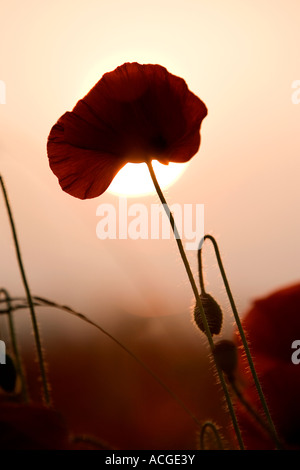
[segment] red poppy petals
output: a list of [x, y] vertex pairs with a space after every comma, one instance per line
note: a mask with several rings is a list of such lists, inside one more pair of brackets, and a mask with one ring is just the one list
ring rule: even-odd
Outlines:
[[82, 198], [95, 197], [105, 191], [118, 170], [128, 162], [139, 163], [155, 159], [163, 163], [174, 162], [188, 162], [198, 150], [200, 145], [200, 129], [202, 121], [207, 114], [206, 106], [197, 96], [190, 92], [184, 80], [169, 73], [165, 68], [158, 65], [141, 65], [137, 63], [126, 63], [113, 71], [105, 74], [84, 98], [77, 103], [72, 112], [66, 113], [51, 130], [48, 143], [48, 154], [51, 168], [58, 178], [63, 189], [74, 196]]
[[[256, 301], [243, 320], [243, 325], [250, 347], [251, 354], [274, 422], [280, 437], [289, 448], [300, 448], [300, 404], [299, 400], [300, 384], [300, 365], [293, 364], [292, 359], [293, 348], [292, 343], [296, 340], [300, 340], [300, 284], [296, 284], [273, 293], [265, 298]], [[237, 405], [237, 414], [244, 431], [244, 439], [249, 449], [274, 448], [274, 443], [262, 435], [261, 431], [253, 424], [252, 419], [246, 414], [241, 405]], [[243, 384], [243, 394], [255, 408], [263, 414], [262, 407], [245, 357], [241, 348], [239, 362], [239, 377]]]
[[[265, 360], [263, 356], [255, 356], [255, 361], [259, 375], [261, 384], [278, 434], [288, 447], [300, 449], [299, 438], [300, 440], [300, 404], [299, 399], [300, 379], [300, 375], [296, 368], [298, 366], [278, 362], [271, 367], [266, 368], [264, 364]], [[247, 413], [242, 405], [238, 403], [237, 410], [237, 415], [242, 428], [244, 441], [248, 449], [272, 449], [276, 446], [270, 437], [265, 435], [260, 426], [254, 423], [252, 417]], [[257, 392], [252, 380], [249, 380], [248, 386], [243, 392], [244, 395], [254, 408], [259, 411], [263, 418], [264, 414]], [[261, 371], [261, 363], [265, 371]]]
[[51, 169], [58, 178], [60, 185], [64, 191], [75, 197], [82, 199], [94, 198], [103, 193], [108, 187], [117, 173], [126, 163], [117, 158], [110, 158], [110, 156], [101, 152], [78, 147], [70, 144], [64, 140], [64, 116], [63, 116], [52, 129], [49, 136], [47, 148], [48, 148], [49, 162]]
[[252, 308], [245, 317], [243, 323], [244, 328], [248, 331], [251, 336], [251, 345], [255, 352], [280, 360], [288, 362], [290, 365], [291, 359], [291, 344], [296, 339], [300, 339], [300, 283], [280, 290], [273, 293], [265, 298], [256, 300]]
[[190, 160], [197, 152], [199, 148], [201, 140], [200, 134], [195, 132], [191, 135], [184, 136], [181, 140], [176, 142], [170, 149], [168, 160], [177, 163], [184, 163]]

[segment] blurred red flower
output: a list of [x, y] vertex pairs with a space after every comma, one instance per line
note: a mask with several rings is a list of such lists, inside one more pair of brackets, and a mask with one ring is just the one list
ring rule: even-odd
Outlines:
[[[280, 437], [289, 448], [300, 449], [300, 365], [292, 363], [292, 354], [296, 351], [292, 347], [292, 343], [296, 340], [300, 340], [300, 283], [278, 291], [265, 298], [255, 301], [253, 306], [243, 319], [243, 326], [245, 330], [254, 362], [275, 426]], [[260, 429], [241, 405], [237, 405], [237, 412], [243, 433], [243, 438], [248, 449], [274, 449], [274, 444]], [[262, 408], [244, 355], [240, 353], [238, 374], [240, 381], [244, 383], [243, 393], [253, 407], [260, 411], [263, 417]]]
[[83, 99], [78, 102], [72, 112], [66, 112], [51, 129], [47, 146], [50, 167], [59, 180], [62, 189], [73, 196], [83, 199], [97, 197], [107, 189], [117, 172], [128, 162], [139, 163], [154, 159], [166, 164], [170, 162], [187, 162], [195, 155], [200, 145], [200, 129], [202, 121], [208, 113], [204, 103], [190, 91], [183, 79], [173, 75], [160, 65], [143, 65], [136, 63], [126, 63], [111, 72], [105, 74]]

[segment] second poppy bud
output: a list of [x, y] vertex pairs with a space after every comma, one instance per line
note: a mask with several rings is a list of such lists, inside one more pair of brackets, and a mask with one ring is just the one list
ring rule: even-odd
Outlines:
[[232, 341], [228, 340], [221, 340], [215, 344], [214, 349], [214, 353], [215, 359], [218, 365], [227, 376], [229, 380], [233, 379], [237, 366], [238, 358], [237, 347]]

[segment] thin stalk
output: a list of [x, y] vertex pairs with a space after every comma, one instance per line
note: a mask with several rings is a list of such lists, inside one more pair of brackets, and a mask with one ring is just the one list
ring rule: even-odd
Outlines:
[[210, 429], [213, 433], [219, 450], [224, 450], [222, 443], [222, 441], [218, 431], [214, 423], [207, 421], [202, 427], [200, 437], [200, 446], [201, 450], [205, 450], [205, 434], [207, 433], [207, 429]]
[[[214, 344], [210, 330], [202, 304], [198, 289], [195, 281], [179, 234], [172, 212], [171, 212], [157, 180], [151, 161], [147, 161], [147, 165], [155, 188], [159, 198], [169, 219], [172, 230], [174, 234], [179, 251], [188, 276], [195, 298], [196, 302], [199, 306], [202, 320], [211, 350], [214, 359], [213, 351], [214, 349]], [[215, 360], [215, 364], [225, 397], [237, 438], [241, 449], [244, 450], [244, 446], [241, 434], [233, 406], [224, 376]]]
[[206, 293], [205, 288], [203, 273], [202, 264], [202, 249], [198, 249], [198, 271], [199, 281], [201, 293]]
[[[280, 449], [280, 441], [278, 437], [277, 432], [270, 413], [262, 388], [257, 375], [250, 351], [246, 338], [239, 316], [228, 281], [222, 261], [218, 246], [216, 241], [213, 236], [209, 235], [204, 235], [204, 242], [207, 238], [212, 242], [215, 252], [218, 264], [225, 287], [239, 332], [242, 340], [246, 355], [256, 388], [271, 430], [273, 435], [275, 439], [276, 446]], [[203, 244], [199, 250], [201, 251]]]
[[278, 440], [277, 435], [274, 435], [272, 430], [269, 426], [261, 417], [245, 398], [242, 393], [239, 389], [234, 379], [233, 378], [230, 382], [230, 383], [234, 392], [239, 400], [248, 412], [250, 414], [251, 414], [254, 419], [271, 438], [275, 441], [278, 448], [278, 449], [283, 450], [284, 447], [283, 447], [282, 443]]
[[13, 316], [13, 311], [11, 303], [11, 299], [7, 291], [3, 287], [0, 291], [0, 296], [2, 293], [5, 297], [4, 301], [6, 301], [9, 326], [10, 335], [12, 344], [12, 347], [16, 362], [17, 370], [20, 376], [22, 387], [22, 396], [25, 403], [29, 402], [27, 387], [24, 373], [22, 365], [21, 357], [19, 351], [16, 336], [14, 323]]
[[46, 404], [50, 405], [50, 395], [45, 368], [45, 364], [39, 331], [32, 298], [26, 276], [19, 245], [14, 221], [8, 198], [7, 192], [5, 188], [4, 181], [0, 175], [0, 181], [10, 222], [14, 243], [21, 276], [26, 294], [27, 299], [30, 312], [33, 329], [37, 351], [39, 365], [42, 381], [43, 390], [44, 398]]

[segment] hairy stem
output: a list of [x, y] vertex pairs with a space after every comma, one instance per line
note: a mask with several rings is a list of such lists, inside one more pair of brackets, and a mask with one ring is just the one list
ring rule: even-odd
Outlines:
[[[187, 258], [173, 215], [162, 192], [153, 169], [151, 161], [148, 161], [147, 163], [150, 174], [157, 193], [160, 200], [169, 219], [172, 230], [174, 234], [179, 251], [188, 276], [195, 298], [196, 302], [199, 306], [202, 320], [213, 357], [214, 344], [210, 330], [202, 304], [196, 283]], [[240, 448], [244, 451], [244, 446], [241, 434], [231, 399], [223, 373], [215, 360], [215, 365], [218, 375], [226, 400]]]
[[205, 423], [204, 424], [201, 429], [200, 440], [200, 448], [201, 450], [205, 450], [205, 436], [208, 432], [208, 429], [211, 430], [214, 435], [215, 439], [217, 445], [219, 450], [223, 450], [223, 447], [221, 438], [217, 429], [214, 423], [213, 423], [209, 421]]
[[[280, 443], [275, 426], [272, 419], [261, 385], [256, 372], [246, 337], [239, 316], [233, 297], [225, 271], [222, 261], [219, 249], [216, 241], [213, 236], [209, 235], [204, 235], [204, 241], [207, 239], [211, 241], [213, 245], [215, 252], [218, 264], [221, 274], [234, 316], [240, 335], [244, 348], [249, 365], [253, 378], [256, 388], [264, 410], [270, 428], [276, 444], [279, 449], [280, 447]], [[203, 244], [202, 242], [200, 250], [199, 248], [198, 252], [202, 250]]]
[[279, 450], [283, 450], [283, 446], [282, 444], [278, 439], [277, 435], [274, 435], [273, 430], [261, 417], [258, 413], [250, 404], [245, 398], [242, 393], [239, 389], [234, 379], [233, 378], [230, 382], [231, 386], [237, 397], [242, 404], [248, 412], [267, 434], [275, 441], [276, 445]]

